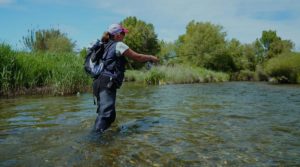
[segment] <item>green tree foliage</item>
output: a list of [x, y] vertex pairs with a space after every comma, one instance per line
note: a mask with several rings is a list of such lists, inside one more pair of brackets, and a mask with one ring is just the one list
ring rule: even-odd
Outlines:
[[278, 36], [277, 35], [276, 31], [269, 30], [267, 31], [263, 31], [262, 34], [261, 38], [257, 39], [255, 42], [256, 51], [259, 63], [262, 63], [272, 58], [277, 56], [282, 53], [287, 52], [291, 52], [294, 46], [293, 42], [289, 40], [283, 40]]
[[232, 59], [233, 63], [231, 67], [231, 71], [239, 71], [246, 68], [247, 60], [245, 56], [243, 54], [243, 49], [244, 49], [240, 42], [236, 39], [233, 39], [226, 43], [227, 48], [226, 48], [228, 52], [230, 58]]
[[281, 40], [277, 40], [273, 42], [270, 46], [269, 54], [268, 57], [271, 58], [282, 53], [288, 52], [292, 52], [291, 51], [294, 47], [294, 45], [292, 41], [288, 40], [283, 40], [279, 39]]
[[272, 43], [278, 40], [279, 40], [281, 39], [277, 36], [276, 31], [268, 30], [270, 31], [263, 31], [262, 33], [262, 37], [260, 38], [260, 42], [261, 42], [265, 50], [269, 50]]
[[182, 61], [185, 62], [191, 63], [197, 66], [204, 67], [208, 65], [211, 57], [222, 52], [221, 50], [225, 48], [225, 39], [226, 33], [222, 31], [222, 26], [214, 25], [208, 22], [205, 23], [192, 21], [186, 26], [186, 33], [178, 38], [179, 46], [177, 54]]
[[183, 62], [198, 66], [220, 71], [235, 71], [242, 68], [243, 65], [240, 59], [242, 52], [241, 44], [237, 40], [233, 40], [228, 43], [225, 41], [226, 33], [221, 30], [223, 29], [221, 26], [212, 24], [208, 22], [204, 23], [200, 22], [191, 21], [187, 26], [185, 34], [179, 37], [178, 41], [179, 41], [177, 52], [178, 57]]
[[172, 64], [176, 63], [176, 51], [175, 53], [176, 48], [176, 44], [172, 42], [170, 42], [160, 41], [160, 51], [157, 56], [158, 56], [161, 62], [161, 63], [165, 64], [169, 65], [167, 64]]
[[[160, 47], [159, 42], [157, 38], [157, 36], [154, 30], [154, 26], [151, 24], [138, 19], [135, 17], [127, 17], [120, 23], [129, 30], [129, 32], [126, 36], [124, 40], [125, 43], [133, 50], [139, 53], [143, 53], [148, 54], [155, 55], [160, 51]], [[140, 68], [144, 65], [143, 64], [131, 61], [130, 62], [131, 66], [134, 68]]]
[[224, 48], [219, 48], [210, 56], [206, 63], [204, 67], [214, 70], [219, 71], [229, 72], [236, 71], [236, 68], [235, 63], [233, 58], [230, 54], [229, 51]]
[[29, 30], [27, 36], [23, 37], [23, 42], [26, 48], [30, 50], [30, 51], [37, 52], [39, 51], [44, 52], [48, 51], [49, 52], [72, 52], [75, 46], [75, 42], [68, 38], [66, 34], [61, 32], [60, 30], [54, 29], [46, 29], [44, 30]]
[[251, 71], [255, 71], [258, 60], [257, 59], [255, 51], [255, 44], [247, 44], [243, 45], [243, 56], [244, 56], [246, 60], [245, 61], [245, 69], [247, 69]]

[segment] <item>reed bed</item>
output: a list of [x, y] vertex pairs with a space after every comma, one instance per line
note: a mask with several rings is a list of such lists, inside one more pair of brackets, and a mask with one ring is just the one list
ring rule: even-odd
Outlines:
[[229, 81], [229, 75], [225, 73], [220, 72], [216, 72], [202, 68], [196, 67], [191, 67], [183, 65], [176, 65], [174, 66], [158, 66], [154, 67], [150, 70], [139, 71], [133, 70], [128, 70], [125, 75], [127, 81], [133, 81], [140, 82], [148, 84], [179, 84], [194, 83], [217, 82], [222, 82]]
[[[0, 47], [0, 96], [11, 96], [21, 94], [50, 94], [57, 95], [74, 94], [78, 92], [84, 92], [91, 89], [92, 80], [85, 72], [83, 69], [84, 58], [74, 53], [25, 52], [12, 50], [10, 46], [2, 43]], [[145, 84], [155, 85], [166, 84], [202, 83], [205, 82], [219, 82], [228, 81], [230, 77], [228, 74], [220, 72], [216, 72], [201, 68], [182, 65], [175, 65], [173, 66], [155, 66], [150, 70], [128, 70], [125, 74], [126, 76], [125, 81], [133, 81]]]
[[14, 51], [7, 45], [1, 43], [0, 48], [1, 61], [0, 59], [0, 89], [1, 87], [0, 95], [25, 94], [45, 93], [60, 94], [72, 94], [86, 90], [88, 86], [90, 86], [91, 81], [85, 73], [83, 69], [83, 58], [73, 53], [36, 53], [18, 52]]

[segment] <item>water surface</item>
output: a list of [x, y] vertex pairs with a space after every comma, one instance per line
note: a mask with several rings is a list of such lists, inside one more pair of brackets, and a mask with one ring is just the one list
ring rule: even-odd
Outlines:
[[246, 82], [230, 82], [228, 83], [152, 86], [146, 86], [127, 83], [119, 90], [117, 102], [117, 119], [111, 128], [101, 136], [90, 133], [96, 116], [91, 94], [82, 94], [78, 96], [58, 97], [38, 96], [28, 96], [0, 100], [0, 166], [282, 166], [300, 166], [300, 87], [292, 85], [272, 85], [264, 83]]

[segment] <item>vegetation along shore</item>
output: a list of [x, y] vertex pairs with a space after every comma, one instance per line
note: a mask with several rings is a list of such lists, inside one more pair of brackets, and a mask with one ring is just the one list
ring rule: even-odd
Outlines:
[[[131, 31], [126, 37], [125, 41], [132, 49], [142, 53], [157, 55], [160, 59], [160, 63], [155, 65], [150, 69], [145, 68], [144, 64], [129, 61], [126, 76], [126, 81], [135, 82], [139, 82], [143, 84], [171, 84], [194, 83], [212, 82], [237, 81], [268, 81], [274, 83], [300, 83], [300, 53], [294, 51], [294, 43], [289, 40], [281, 39], [277, 34], [275, 30], [266, 30], [261, 33], [263, 34], [250, 44], [242, 44], [236, 39], [226, 39], [226, 33], [220, 25], [215, 25], [209, 22], [200, 22], [192, 21], [187, 24], [185, 34], [179, 36], [177, 40], [173, 42], [167, 42], [158, 40], [152, 24], [145, 22], [134, 17], [127, 17], [121, 23]], [[79, 53], [74, 51], [76, 44], [64, 33], [56, 29], [44, 29], [40, 30], [31, 30], [23, 37], [22, 42], [24, 46], [25, 50], [16, 50], [9, 45], [3, 42], [0, 45], [0, 96], [11, 96], [19, 94], [49, 94], [58, 95], [73, 94], [79, 92], [89, 91], [91, 87], [92, 79], [87, 76], [83, 69], [83, 63], [87, 48], [82, 48]], [[139, 34], [136, 30], [141, 28], [145, 30], [144, 34]]]

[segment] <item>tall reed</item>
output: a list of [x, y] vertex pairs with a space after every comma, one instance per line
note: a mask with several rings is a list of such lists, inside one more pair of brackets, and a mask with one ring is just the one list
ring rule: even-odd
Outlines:
[[[21, 94], [49, 93], [56, 94], [69, 94], [84, 91], [88, 88], [90, 88], [92, 80], [84, 73], [83, 66], [84, 57], [71, 53], [55, 53], [33, 52], [32, 53], [16, 51], [12, 50], [10, 46], [5, 44], [0, 44], [0, 95]], [[149, 84], [171, 84], [190, 83], [229, 81], [229, 75], [224, 73], [211, 71], [206, 69], [181, 65], [176, 65], [174, 66], [154, 66], [151, 70], [137, 71], [128, 70], [126, 73], [126, 81], [134, 81]]]
[[34, 93], [39, 90], [42, 91], [46, 91], [46, 93], [61, 94], [66, 94], [75, 93], [80, 91], [84, 91], [89, 86], [91, 81], [85, 73], [83, 69], [83, 58], [72, 53], [38, 53], [16, 52], [12, 50], [8, 45], [2, 44], [0, 46], [0, 52], [1, 56], [0, 63], [0, 89], [1, 87], [0, 95], [19, 94], [25, 93], [30, 94]]
[[131, 81], [143, 82], [149, 84], [173, 84], [192, 83], [215, 82], [220, 82], [229, 81], [229, 75], [225, 73], [220, 72], [216, 72], [202, 68], [186, 66], [184, 65], [176, 65], [174, 66], [161, 66], [153, 67], [151, 70], [147, 71], [138, 71], [128, 70], [125, 75], [126, 76], [126, 80]]

